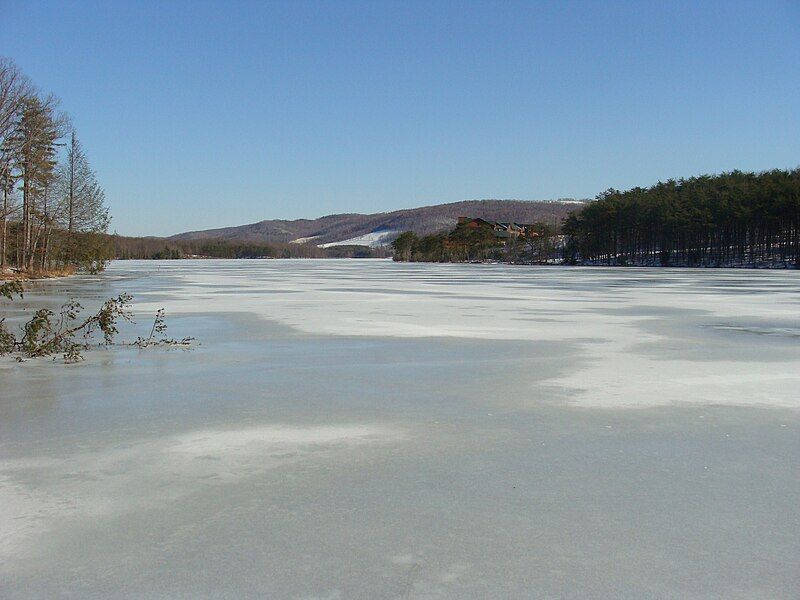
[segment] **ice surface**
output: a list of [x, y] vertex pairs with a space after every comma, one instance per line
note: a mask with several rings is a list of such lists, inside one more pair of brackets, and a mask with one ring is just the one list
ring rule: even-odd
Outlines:
[[800, 423], [798, 373], [800, 365], [800, 272], [537, 268], [494, 265], [406, 265], [383, 261], [263, 261], [117, 262], [105, 275], [31, 284], [24, 306], [53, 306], [59, 297], [76, 296], [89, 307], [122, 290], [135, 294], [138, 325], [124, 334], [139, 334], [156, 308], [166, 307], [171, 336], [195, 335], [201, 342], [192, 351], [122, 348], [90, 352], [81, 366], [39, 361], [0, 362], [0, 598], [537, 598], [792, 598], [800, 588]]
[[[399, 439], [399, 433], [386, 428], [357, 425], [352, 426], [300, 427], [254, 427], [232, 430], [199, 430], [172, 436], [128, 443], [101, 453], [90, 451], [76, 452], [67, 457], [0, 460], [0, 472], [8, 478], [0, 488], [0, 530], [4, 534], [0, 540], [0, 559], [21, 558], [32, 533], [43, 534], [48, 521], [60, 518], [66, 510], [71, 518], [107, 516], [147, 506], [154, 507], [177, 500], [196, 491], [197, 485], [217, 485], [224, 484], [324, 452], [331, 452], [353, 444], [376, 443]], [[40, 492], [33, 492], [15, 481], [32, 475], [47, 481]]]
[[[308, 261], [292, 265], [281, 261], [266, 261], [245, 266], [215, 263], [164, 266], [165, 271], [177, 273], [180, 282], [170, 299], [138, 303], [138, 309], [153, 311], [164, 304], [169, 312], [248, 312], [307, 333], [348, 336], [477, 338], [494, 340], [571, 341], [579, 348], [573, 358], [581, 360], [580, 368], [571, 369], [550, 383], [574, 390], [571, 402], [585, 406], [649, 406], [689, 402], [747, 405], [759, 404], [800, 408], [800, 371], [797, 367], [797, 349], [800, 338], [800, 272], [665, 269], [539, 268], [492, 265], [403, 265], [381, 261]], [[770, 349], [768, 361], [759, 349]]]

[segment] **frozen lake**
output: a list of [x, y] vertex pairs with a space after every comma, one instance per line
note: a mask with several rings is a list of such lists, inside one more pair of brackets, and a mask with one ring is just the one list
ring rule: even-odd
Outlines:
[[117, 262], [102, 276], [35, 283], [19, 307], [44, 305], [73, 295], [89, 307], [125, 290], [133, 294], [141, 334], [156, 308], [166, 307], [171, 336], [195, 335], [201, 344], [190, 351], [122, 348], [91, 351], [82, 365], [0, 361], [0, 598], [698, 598], [797, 599], [800, 587], [800, 271], [569, 268], [410, 264], [359, 260], [231, 261]]

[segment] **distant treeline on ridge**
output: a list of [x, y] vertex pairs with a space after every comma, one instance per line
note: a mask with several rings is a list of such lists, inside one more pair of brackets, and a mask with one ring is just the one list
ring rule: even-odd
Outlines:
[[207, 239], [169, 239], [150, 237], [135, 238], [115, 235], [109, 237], [116, 259], [152, 259], [156, 260], [192, 258], [214, 258], [237, 259], [270, 258], [364, 258], [385, 257], [390, 255], [390, 250], [382, 248], [369, 248], [362, 246], [340, 246], [321, 248], [309, 243], [300, 244], [284, 243], [264, 243], [242, 242], [231, 240]]

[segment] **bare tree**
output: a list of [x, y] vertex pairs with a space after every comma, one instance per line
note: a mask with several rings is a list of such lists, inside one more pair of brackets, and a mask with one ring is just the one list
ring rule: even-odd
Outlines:
[[32, 269], [37, 246], [41, 237], [45, 200], [53, 182], [58, 141], [63, 135], [67, 118], [56, 113], [58, 101], [51, 95], [44, 98], [33, 96], [24, 99], [13, 131], [9, 137], [12, 162], [12, 168], [16, 168], [19, 178], [22, 182], [22, 243], [20, 265], [27, 269]]
[[0, 211], [0, 270], [6, 266], [6, 256], [8, 225], [8, 219], [18, 208], [12, 201], [15, 179], [12, 172], [12, 149], [9, 145], [9, 138], [15, 131], [21, 109], [26, 99], [34, 95], [33, 87], [27, 77], [23, 75], [12, 59], [0, 56], [0, 187], [2, 191], [2, 207]]

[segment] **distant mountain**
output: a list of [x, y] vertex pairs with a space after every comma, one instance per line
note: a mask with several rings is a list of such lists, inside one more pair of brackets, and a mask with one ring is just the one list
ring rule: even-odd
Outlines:
[[311, 243], [322, 247], [347, 243], [376, 246], [390, 242], [399, 232], [411, 230], [420, 235], [433, 233], [454, 228], [459, 216], [478, 217], [489, 220], [526, 223], [558, 221], [582, 205], [584, 201], [572, 200], [542, 201], [497, 200], [476, 200], [459, 202], [373, 214], [340, 214], [326, 216], [316, 219], [282, 220], [268, 220], [246, 225], [182, 233], [170, 237], [171, 240], [185, 240], [218, 239], [233, 242], [262, 243]]

